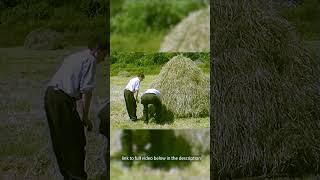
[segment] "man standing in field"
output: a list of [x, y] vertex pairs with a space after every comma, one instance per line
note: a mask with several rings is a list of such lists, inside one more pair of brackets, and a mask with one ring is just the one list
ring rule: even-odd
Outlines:
[[[157, 122], [158, 122], [160, 118], [161, 106], [161, 102], [160, 93], [158, 90], [154, 89], [148, 89], [142, 94], [141, 99], [141, 104], [143, 104], [143, 119], [146, 124], [148, 123], [149, 118], [149, 114], [151, 114], [151, 116], [154, 116]], [[153, 109], [154, 110], [149, 109], [148, 105], [152, 105]]]
[[[63, 175], [65, 180], [73, 179], [82, 180], [87, 179], [87, 175], [84, 169], [86, 139], [84, 132], [84, 125], [90, 130], [92, 129], [92, 123], [89, 119], [89, 111], [92, 94], [95, 84], [95, 77], [96, 65], [104, 60], [107, 52], [107, 42], [95, 37], [88, 45], [88, 49], [73, 54], [65, 58], [62, 64], [49, 83], [45, 95], [45, 109], [47, 117], [53, 148], [61, 174]], [[77, 110], [77, 101], [80, 101], [82, 112], [82, 122]]]
[[138, 102], [139, 104], [138, 98], [140, 83], [140, 82], [144, 80], [145, 77], [144, 74], [140, 73], [137, 77], [131, 79], [127, 85], [124, 90], [124, 96], [126, 104], [126, 106], [129, 117], [131, 121], [137, 121], [136, 111], [137, 105]]

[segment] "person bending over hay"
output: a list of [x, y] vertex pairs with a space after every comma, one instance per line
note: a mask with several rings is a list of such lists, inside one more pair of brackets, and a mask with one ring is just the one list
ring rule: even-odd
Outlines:
[[[151, 117], [155, 117], [155, 119], [158, 123], [159, 121], [161, 109], [161, 100], [160, 93], [158, 90], [154, 89], [148, 89], [142, 94], [141, 99], [141, 104], [143, 104], [143, 119], [146, 124], [148, 123], [149, 117], [149, 113]], [[149, 108], [147, 107], [152, 106]]]
[[[85, 149], [86, 143], [86, 139], [84, 130], [84, 126], [86, 126], [90, 132], [93, 127], [92, 122], [89, 118], [90, 106], [93, 92], [95, 85], [95, 74], [97, 64], [103, 62], [107, 54], [108, 45], [102, 38], [94, 37], [88, 44], [88, 49], [77, 52], [66, 57], [58, 70], [47, 85], [44, 100], [45, 111], [50, 132], [51, 141], [60, 172], [65, 179], [87, 179], [87, 174], [85, 171], [85, 157], [86, 153]], [[82, 118], [77, 111], [77, 101], [81, 105], [82, 113]]]

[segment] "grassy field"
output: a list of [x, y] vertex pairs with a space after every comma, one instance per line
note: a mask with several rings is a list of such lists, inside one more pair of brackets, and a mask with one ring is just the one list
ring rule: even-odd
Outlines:
[[[17, 48], [1, 48], [0, 51], [0, 114], [0, 148], [0, 179], [61, 179], [53, 154], [43, 105], [43, 98], [46, 85], [58, 67], [64, 56], [82, 48], [80, 47], [74, 47], [69, 49], [54, 51], [29, 51], [19, 47]], [[97, 68], [97, 86], [92, 107], [91, 117], [95, 123], [95, 131], [91, 132], [86, 132], [87, 136], [87, 144], [86, 149], [87, 153], [86, 166], [86, 170], [89, 175], [89, 179], [95, 179], [104, 169], [104, 165], [101, 159], [101, 151], [106, 141], [102, 136], [97, 134], [98, 121], [95, 117], [101, 103], [105, 98], [105, 88], [104, 81], [106, 73], [103, 73], [103, 65]]]
[[[133, 122], [130, 121], [127, 113], [124, 99], [123, 94], [123, 90], [130, 79], [130, 77], [111, 76], [111, 89], [110, 93], [111, 113], [110, 123], [112, 128], [138, 129], [144, 129], [148, 128], [153, 129], [182, 129], [201, 128], [205, 128], [209, 127], [209, 117], [201, 118], [176, 118], [172, 123], [168, 124], [158, 124], [154, 121], [149, 121], [149, 124], [144, 124], [143, 121]], [[146, 78], [142, 81], [140, 89], [139, 97], [150, 85], [157, 75], [146, 75]], [[143, 108], [140, 103], [137, 108], [137, 115], [138, 119], [142, 117], [142, 112]]]
[[136, 33], [130, 33], [125, 35], [125, 39], [123, 34], [117, 34], [115, 33], [111, 34], [111, 39], [110, 43], [112, 47], [112, 51], [127, 52], [155, 52], [159, 51], [160, 47], [165, 35], [165, 32], [151, 32], [142, 34]]

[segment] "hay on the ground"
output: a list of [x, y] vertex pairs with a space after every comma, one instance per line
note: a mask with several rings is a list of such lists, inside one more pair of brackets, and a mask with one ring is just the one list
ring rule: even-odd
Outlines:
[[210, 9], [206, 8], [192, 13], [175, 27], [171, 31], [165, 38], [160, 48], [160, 52], [209, 52], [210, 48]]
[[24, 43], [24, 47], [27, 49], [38, 50], [51, 50], [62, 49], [64, 45], [63, 44], [63, 36], [59, 33], [55, 31], [48, 29], [43, 28], [39, 28], [29, 33], [26, 38]]
[[320, 99], [317, 90], [319, 74], [314, 60], [302, 45], [292, 27], [288, 22], [274, 11], [271, 2], [259, 0], [250, 1], [244, 0], [215, 0], [211, 7], [212, 15], [211, 47], [212, 55], [212, 105], [212, 132], [211, 142], [213, 173], [215, 178], [231, 178], [247, 176], [255, 176], [300, 175], [304, 173], [316, 174], [320, 173]]
[[201, 117], [208, 116], [209, 112], [209, 79], [202, 71], [192, 60], [181, 55], [179, 55], [174, 57], [163, 66], [159, 75], [156, 80], [152, 83], [151, 87], [157, 89], [161, 92], [162, 103], [166, 106], [168, 110], [172, 111], [175, 117]]

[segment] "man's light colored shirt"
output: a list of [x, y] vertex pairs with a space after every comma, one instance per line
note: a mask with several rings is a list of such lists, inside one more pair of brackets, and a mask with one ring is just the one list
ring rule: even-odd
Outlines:
[[137, 77], [133, 78], [129, 81], [129, 82], [125, 88], [126, 89], [134, 93], [139, 90], [140, 84], [140, 79]]
[[147, 89], [143, 94], [149, 93], [154, 94], [158, 97], [160, 98], [160, 91], [159, 91], [155, 89]]
[[59, 69], [55, 74], [47, 86], [52, 86], [63, 91], [67, 94], [77, 99], [81, 99], [81, 94], [92, 92], [94, 88], [95, 84], [96, 58], [92, 56], [89, 49], [76, 53], [66, 57], [63, 62]]

